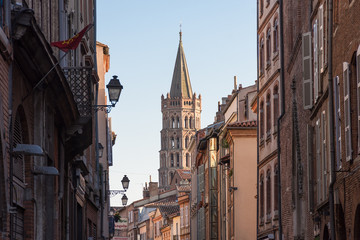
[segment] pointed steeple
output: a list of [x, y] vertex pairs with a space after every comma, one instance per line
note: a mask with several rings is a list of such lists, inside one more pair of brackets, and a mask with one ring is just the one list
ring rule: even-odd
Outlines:
[[182, 44], [182, 34], [181, 29], [179, 33], [180, 37], [180, 38], [178, 50], [174, 69], [170, 93], [171, 98], [178, 97], [188, 98], [192, 98], [193, 93], [192, 92], [191, 84], [189, 75], [185, 56]]

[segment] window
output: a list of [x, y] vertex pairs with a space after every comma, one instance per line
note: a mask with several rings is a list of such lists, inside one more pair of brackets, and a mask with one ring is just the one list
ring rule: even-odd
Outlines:
[[264, 177], [262, 173], [260, 176], [260, 223], [261, 225], [264, 221]]
[[189, 138], [187, 136], [185, 139], [185, 148], [187, 149], [188, 148]]
[[176, 124], [177, 124], [177, 128], [180, 128], [180, 121], [179, 117], [177, 117]]
[[276, 163], [274, 167], [274, 185], [273, 183], [274, 187], [274, 210], [277, 211], [278, 209], [278, 192], [279, 188], [278, 187], [278, 164]]
[[264, 139], [264, 105], [263, 101], [261, 101], [260, 106], [260, 141]]
[[175, 154], [171, 153], [171, 164], [170, 162], [171, 167], [174, 167], [174, 155]]
[[316, 155], [316, 176], [317, 194], [317, 201], [318, 205], [322, 200], [321, 191], [321, 155], [320, 157], [321, 153], [320, 146], [321, 145], [320, 140], [321, 142], [320, 135], [320, 122], [318, 119], [316, 122], [315, 133], [315, 137]]
[[185, 128], [188, 128], [188, 117], [185, 117], [184, 124]]
[[277, 120], [279, 116], [279, 99], [278, 86], [277, 84], [274, 88], [273, 95], [273, 110], [274, 108], [273, 117], [273, 123], [276, 130], [277, 125], [275, 124], [277, 124]]
[[271, 136], [270, 135], [271, 129], [271, 106], [270, 93], [268, 93], [266, 99], [266, 125], [267, 129], [266, 130], [267, 137]]
[[192, 117], [190, 117], [189, 120], [189, 128], [192, 129], [193, 127], [192, 121]]
[[279, 39], [278, 35], [279, 37], [278, 30], [278, 18], [275, 18], [273, 26], [273, 50], [274, 52], [278, 52], [279, 46]]
[[318, 48], [319, 54], [319, 69], [321, 73], [324, 71], [324, 9], [323, 5], [321, 5], [318, 10], [319, 26], [319, 31], [318, 35], [319, 39], [319, 44]]
[[180, 140], [178, 136], [176, 140], [177, 144], [177, 149], [180, 149]]
[[260, 76], [262, 76], [264, 72], [264, 39], [262, 38], [261, 37], [259, 49], [260, 59], [259, 58], [260, 62], [259, 61], [260, 66], [259, 66], [260, 68]]
[[311, 52], [312, 54], [311, 47], [311, 34], [312, 33], [308, 32], [303, 34], [302, 39], [302, 57], [303, 65], [302, 63], [303, 69], [303, 99], [304, 109], [310, 109], [312, 108], [313, 100], [312, 79], [312, 75]]
[[264, 8], [264, 0], [260, 0], [260, 18], [263, 14]]
[[272, 29], [268, 28], [266, 38], [266, 65], [268, 66], [270, 65], [271, 51], [271, 30]]
[[171, 118], [171, 128], [175, 128], [175, 119], [173, 118]]
[[176, 155], [176, 163], [177, 167], [180, 167], [180, 156], [178, 152]]
[[271, 171], [272, 170], [268, 169], [266, 175], [266, 210], [267, 218], [269, 218], [271, 213]]
[[318, 98], [319, 94], [319, 67], [318, 60], [319, 62], [318, 45], [318, 20], [315, 20], [315, 22], [313, 26], [313, 58], [314, 79], [314, 101], [316, 102]]
[[345, 130], [345, 142], [346, 150], [345, 148], [346, 154], [346, 161], [348, 161], [352, 159], [351, 133], [351, 118], [350, 97], [350, 82], [349, 69], [349, 65], [346, 61], [343, 64], [343, 68], [344, 98], [344, 110]]
[[175, 148], [175, 142], [173, 137], [171, 137], [171, 148]]
[[[334, 96], [335, 112], [335, 123], [336, 143], [336, 168], [337, 170], [341, 169], [342, 165], [341, 140], [341, 121], [340, 102], [340, 81], [338, 76], [337, 75], [334, 79]], [[359, 109], [359, 103], [358, 105], [358, 111]], [[358, 94], [358, 98], [360, 97]]]
[[322, 189], [323, 187], [322, 195], [322, 199], [325, 200], [327, 196], [327, 192], [328, 188], [327, 183], [328, 162], [327, 161], [327, 146], [326, 142], [327, 128], [327, 120], [326, 122], [327, 116], [325, 111], [323, 111], [321, 115], [321, 133], [322, 155], [322, 172], [321, 170], [322, 176]]
[[186, 155], [186, 167], [189, 167], [190, 166], [189, 162], [190, 164], [190, 155], [188, 152]]
[[357, 91], [357, 117], [358, 135], [358, 139], [357, 137], [358, 143], [358, 154], [360, 154], [360, 44], [357, 50], [356, 57], [356, 73]]
[[0, 27], [3, 28], [5, 21], [5, 13], [4, 4], [4, 0], [0, 0]]

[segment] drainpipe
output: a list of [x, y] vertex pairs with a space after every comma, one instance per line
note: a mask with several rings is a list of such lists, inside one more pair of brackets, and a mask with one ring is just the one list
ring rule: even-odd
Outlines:
[[277, 135], [278, 163], [278, 209], [279, 221], [278, 219], [279, 225], [279, 240], [282, 240], [282, 226], [281, 195], [282, 197], [281, 190], [281, 156], [280, 158], [281, 152], [281, 145], [280, 136], [281, 138], [280, 130], [281, 120], [283, 117], [285, 113], [285, 91], [284, 86], [285, 88], [284, 79], [284, 42], [283, 19], [283, 0], [279, 0], [279, 14], [280, 22], [279, 20], [280, 28], [280, 82], [281, 102], [281, 114], [278, 119], [277, 124], [277, 130], [278, 128]]
[[335, 228], [334, 199], [334, 185], [336, 180], [335, 165], [335, 159], [334, 136], [334, 105], [333, 100], [334, 102], [333, 90], [332, 55], [332, 51], [333, 17], [333, 1], [329, 0], [328, 4], [329, 14], [328, 13], [329, 18], [328, 41], [328, 76], [329, 98], [329, 112], [330, 116], [329, 120], [330, 136], [330, 174], [329, 197], [330, 219], [331, 239], [336, 240]]
[[[259, 190], [259, 99], [258, 95], [256, 100], [257, 102], [257, 186], [257, 200], [256, 198], [257, 203], [257, 207], [256, 214], [257, 212], [256, 221], [256, 230], [257, 240], [259, 236]], [[259, 93], [259, 57], [257, 57], [257, 93]], [[259, 0], [257, 0], [257, 29], [259, 29]], [[257, 56], [259, 56], [259, 36], [257, 33]]]

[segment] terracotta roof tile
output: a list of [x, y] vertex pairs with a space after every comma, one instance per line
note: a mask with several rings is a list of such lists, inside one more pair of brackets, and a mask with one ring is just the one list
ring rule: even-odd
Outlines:
[[235, 122], [228, 125], [228, 127], [238, 127], [245, 128], [249, 127], [250, 128], [257, 127], [257, 121], [255, 120], [253, 121], [239, 122]]
[[184, 179], [191, 180], [191, 172], [190, 170], [182, 169], [178, 169], [176, 170], [181, 178], [181, 179], [186, 180]]

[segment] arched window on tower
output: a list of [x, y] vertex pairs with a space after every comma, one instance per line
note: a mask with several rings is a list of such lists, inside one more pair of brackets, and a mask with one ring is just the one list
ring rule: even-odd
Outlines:
[[171, 148], [175, 148], [175, 144], [174, 137], [171, 137]]
[[176, 153], [176, 166], [179, 167], [180, 167], [180, 154], [178, 153]]
[[170, 166], [173, 167], [174, 167], [174, 155], [175, 154], [171, 153], [170, 162]]
[[171, 121], [171, 128], [175, 128], [175, 120], [172, 116]]
[[188, 135], [185, 139], [185, 148], [188, 148], [189, 139]]
[[185, 128], [188, 128], [188, 117], [185, 117], [184, 124]]
[[177, 128], [180, 128], [180, 120], [178, 116], [176, 119]]
[[189, 128], [192, 129], [193, 128], [192, 117], [190, 117], [189, 120]]
[[178, 136], [176, 139], [177, 147], [177, 149], [180, 149], [180, 140]]

